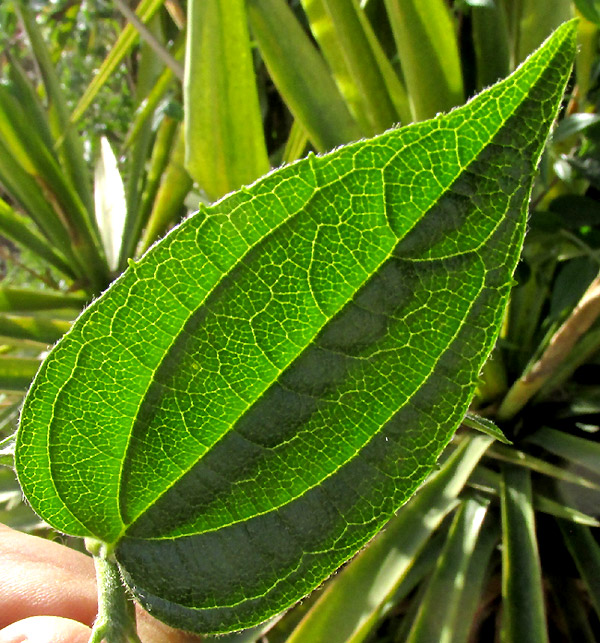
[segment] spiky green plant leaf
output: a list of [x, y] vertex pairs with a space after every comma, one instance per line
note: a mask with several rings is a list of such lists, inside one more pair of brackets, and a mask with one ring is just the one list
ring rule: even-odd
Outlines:
[[46, 360], [26, 398], [18, 436], [16, 466], [27, 499], [47, 522], [63, 532], [98, 539], [113, 549], [123, 577], [141, 603], [169, 623], [192, 631], [221, 632], [249, 627], [292, 605], [362, 547], [419, 486], [464, 416], [480, 370], [497, 336], [524, 233], [528, 196], [536, 165], [559, 103], [574, 52], [574, 24], [563, 27], [512, 76], [452, 113], [287, 166], [191, 217], [130, 268], [79, 319]]

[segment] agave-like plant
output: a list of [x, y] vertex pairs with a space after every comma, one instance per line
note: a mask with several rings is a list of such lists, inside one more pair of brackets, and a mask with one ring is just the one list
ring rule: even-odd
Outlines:
[[[599, 146], [593, 73], [600, 16], [592, 0], [539, 2], [522, 0], [478, 2], [343, 0], [231, 0], [223, 12], [220, 0], [187, 1], [187, 19], [178, 2], [142, 0], [76, 106], [69, 106], [40, 26], [25, 2], [3, 3], [0, 21], [16, 13], [29, 45], [3, 51], [0, 95], [0, 233], [11, 242], [2, 246], [13, 280], [0, 286], [0, 330], [4, 344], [0, 358], [1, 421], [7, 463], [20, 400], [46, 349], [62, 336], [80, 310], [187, 212], [190, 199], [209, 202], [258, 178], [272, 167], [301, 158], [309, 148], [318, 152], [462, 105], [466, 97], [512, 71], [558, 24], [580, 10], [580, 47], [570, 96], [545, 155], [534, 191], [529, 233], [500, 339], [484, 371], [471, 409], [476, 413], [454, 437], [437, 470], [380, 534], [317, 593], [282, 617], [250, 631], [219, 640], [284, 642], [458, 641], [594, 641], [600, 639], [600, 510], [600, 447], [598, 437], [600, 350], [600, 281], [597, 256], [600, 247]], [[136, 62], [133, 122], [124, 140], [100, 141], [90, 128], [77, 128], [88, 109], [124, 59]], [[43, 534], [43, 526], [23, 504], [10, 469], [0, 469], [2, 522]]]

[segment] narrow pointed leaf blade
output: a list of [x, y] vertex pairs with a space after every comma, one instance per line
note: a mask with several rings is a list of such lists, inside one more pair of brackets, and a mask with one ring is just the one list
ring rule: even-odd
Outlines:
[[8, 315], [0, 313], [0, 336], [18, 339], [30, 340], [42, 343], [51, 344], [55, 343], [70, 327], [70, 322], [65, 320], [57, 319], [53, 319], [47, 316], [35, 315], [28, 316]]
[[[410, 122], [410, 109], [406, 93], [384, 53], [364, 13], [356, 0], [303, 0], [303, 6], [311, 25], [311, 29], [329, 64], [340, 88], [365, 132], [372, 136], [400, 120], [405, 124]], [[392, 94], [394, 90], [402, 106], [401, 114], [396, 109]]]
[[[448, 640], [457, 641], [454, 628], [464, 615], [459, 613], [462, 596], [465, 587], [464, 582], [489, 505], [489, 500], [470, 498], [463, 502], [455, 516], [444, 548], [420, 604], [415, 621], [406, 643], [425, 643]], [[436, 618], [431, 618], [432, 613], [436, 613]]]
[[474, 436], [466, 439], [428, 480], [395, 517], [390, 520], [383, 531], [339, 573], [331, 580], [319, 598], [286, 641], [286, 643], [302, 643], [306, 641], [327, 641], [331, 643], [361, 643], [375, 627], [383, 612], [385, 605], [391, 602], [401, 584], [406, 581], [432, 534], [448, 514], [459, 504], [458, 495], [492, 441], [488, 436]]
[[583, 580], [587, 587], [591, 601], [597, 614], [600, 615], [600, 548], [595, 537], [588, 527], [569, 523], [559, 519], [558, 523], [567, 547], [575, 562]]
[[[92, 103], [102, 87], [108, 80], [111, 75], [131, 50], [139, 35], [133, 24], [129, 23], [122, 30], [118, 38], [76, 106], [71, 116], [71, 123], [77, 123]], [[142, 22], [147, 24], [163, 4], [165, 0], [141, 0], [137, 6], [136, 14]]]
[[222, 632], [250, 627], [285, 609], [321, 582], [368, 541], [422, 482], [466, 412], [480, 369], [496, 338], [523, 238], [531, 180], [567, 79], [574, 50], [574, 24], [564, 26], [516, 74], [450, 114], [345, 147], [323, 157], [312, 156], [271, 174], [187, 220], [129, 268], [81, 317], [44, 363], [25, 401], [18, 437], [16, 464], [20, 482], [32, 506], [56, 529], [113, 544], [125, 580], [142, 604], [166, 621], [189, 631]]
[[189, 3], [185, 78], [184, 87], [186, 154], [186, 169], [212, 201], [257, 178], [270, 169], [264, 135], [252, 55], [246, 8], [244, 0], [231, 0], [225, 4], [218, 0]]
[[510, 68], [510, 39], [505, 8], [501, 3], [493, 3], [471, 7], [471, 13], [474, 51], [476, 63], [478, 88], [481, 89], [495, 82], [506, 75]]
[[193, 186], [193, 181], [184, 168], [185, 142], [182, 129], [176, 133], [169, 161], [160, 179], [160, 184], [154, 199], [148, 218], [148, 222], [142, 236], [140, 244], [140, 252], [144, 252], [176, 221], [181, 217], [181, 211], [184, 205], [185, 198]]
[[502, 583], [503, 615], [502, 625], [503, 641], [530, 641], [534, 643], [547, 643], [546, 617], [542, 584], [542, 575], [537, 543], [530, 474], [526, 469], [513, 465], [506, 465], [503, 469], [501, 485], [502, 531], [503, 544]]
[[600, 461], [600, 445], [595, 441], [546, 427], [543, 427], [527, 438], [527, 441], [542, 447], [547, 451], [578, 465], [580, 465], [593, 472], [597, 472]]
[[38, 255], [64, 273], [73, 278], [73, 272], [66, 260], [43, 236], [33, 230], [27, 218], [17, 212], [5, 201], [0, 198], [0, 233], [9, 238], [16, 243]]
[[95, 168], [95, 183], [94, 188], [96, 220], [107, 259], [108, 266], [113, 271], [117, 269], [125, 224], [127, 207], [124, 187], [116, 158], [108, 140], [102, 136], [100, 143], [100, 155]]
[[15, 313], [48, 310], [59, 310], [69, 309], [79, 311], [87, 303], [88, 299], [80, 294], [69, 294], [51, 291], [44, 291], [31, 288], [20, 288], [5, 286], [0, 286], [0, 312]]
[[41, 75], [49, 102], [49, 125], [56, 139], [60, 138], [57, 148], [57, 152], [69, 181], [73, 185], [82, 201], [85, 213], [91, 217], [93, 211], [91, 187], [86, 172], [86, 165], [82, 142], [75, 128], [70, 126], [68, 109], [66, 97], [53, 65], [45, 40], [31, 10], [27, 8], [26, 3], [18, 3], [16, 7], [25, 30], [29, 39], [36, 63]]
[[467, 569], [464, 576], [459, 605], [456, 611], [454, 622], [451, 630], [453, 634], [453, 643], [467, 643], [473, 626], [477, 621], [480, 611], [482, 597], [493, 561], [492, 556], [499, 539], [500, 526], [494, 515], [490, 513], [487, 517], [479, 534], [475, 549], [471, 554]]
[[306, 130], [315, 149], [319, 151], [325, 151], [341, 144], [356, 140], [364, 135], [337, 87], [323, 57], [305, 32], [288, 5], [277, 0], [248, 0], [247, 7], [251, 29], [271, 78], [293, 115]]
[[483, 417], [468, 411], [463, 420], [463, 425], [488, 435], [501, 442], [508, 444], [512, 444], [511, 440], [508, 440], [500, 428], [493, 422], [487, 418]]
[[390, 20], [403, 74], [412, 108], [413, 120], [422, 120], [461, 103], [464, 95], [463, 82], [456, 31], [451, 11], [443, 0], [431, 0], [424, 2], [417, 0], [384, 0]]

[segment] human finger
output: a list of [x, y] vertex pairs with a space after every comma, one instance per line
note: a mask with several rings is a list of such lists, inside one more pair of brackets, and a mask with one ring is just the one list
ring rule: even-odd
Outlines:
[[0, 643], [87, 643], [90, 637], [91, 629], [78, 621], [61, 617], [51, 616], [33, 616], [15, 622], [0, 630]]

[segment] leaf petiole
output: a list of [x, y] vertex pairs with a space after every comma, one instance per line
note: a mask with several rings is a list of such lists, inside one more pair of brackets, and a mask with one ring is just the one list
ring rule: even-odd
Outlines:
[[92, 554], [95, 566], [98, 590], [98, 613], [92, 631], [89, 643], [141, 643], [136, 631], [135, 612], [134, 604], [127, 595], [117, 564], [112, 553], [112, 548], [106, 544], [94, 539], [88, 538], [85, 542], [87, 550]]

